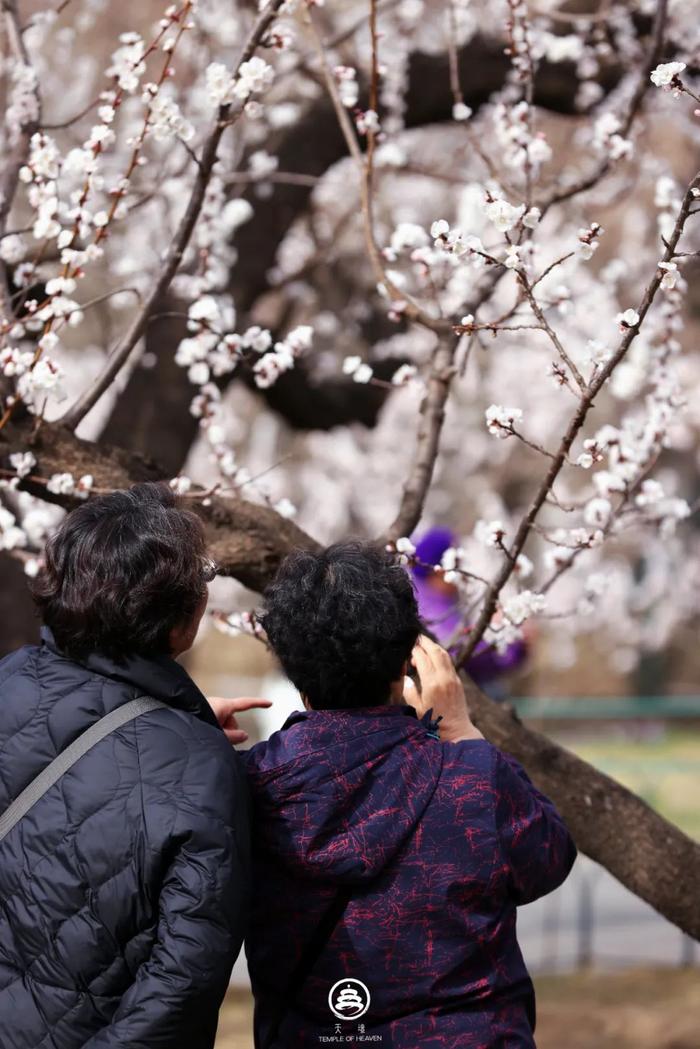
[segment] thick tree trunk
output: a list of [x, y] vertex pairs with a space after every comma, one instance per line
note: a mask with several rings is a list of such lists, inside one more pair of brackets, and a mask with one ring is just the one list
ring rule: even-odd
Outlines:
[[465, 679], [473, 721], [490, 741], [517, 759], [527, 770], [538, 787], [555, 801], [580, 849], [605, 868], [634, 893], [691, 936], [700, 939], [700, 845], [656, 812], [637, 795], [552, 740], [522, 724], [510, 707], [496, 704]]
[[[476, 723], [493, 743], [515, 756], [560, 809], [582, 851], [608, 869], [621, 882], [685, 932], [700, 939], [700, 846], [651, 809], [642, 799], [551, 740], [524, 726], [508, 708], [494, 703], [467, 681], [469, 700]], [[294, 547], [319, 548], [314, 540], [273, 510], [241, 500], [213, 499], [210, 506], [193, 503], [206, 525], [211, 551], [224, 570], [254, 589], [260, 590], [271, 579], [282, 558]], [[124, 487], [132, 481], [158, 477], [158, 467], [144, 458], [81, 440], [66, 430], [45, 425], [36, 440], [30, 441], [30, 421], [11, 425], [0, 437], [0, 466], [6, 467], [9, 453], [31, 446], [37, 460], [34, 477], [49, 477], [53, 472], [93, 473], [97, 487]], [[22, 486], [46, 498], [44, 487], [27, 479]], [[72, 501], [55, 497], [66, 506]]]
[[14, 560], [9, 554], [2, 552], [0, 556], [0, 658], [24, 644], [37, 642], [39, 633], [39, 621], [31, 598], [22, 564]]

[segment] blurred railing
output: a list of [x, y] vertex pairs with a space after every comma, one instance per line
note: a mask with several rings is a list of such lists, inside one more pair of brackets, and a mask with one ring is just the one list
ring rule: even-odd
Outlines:
[[[700, 946], [623, 887], [609, 873], [586, 857], [580, 857], [568, 881], [559, 890], [539, 902], [521, 909], [518, 924], [520, 941], [527, 961], [533, 971], [549, 972], [596, 966], [613, 968], [650, 965], [687, 966], [700, 964]], [[638, 754], [619, 754], [619, 743], [628, 735], [631, 744], [637, 743], [640, 733], [634, 730], [655, 722], [659, 730], [656, 736], [662, 743], [669, 729], [677, 737], [681, 721], [700, 721], [700, 695], [667, 696], [518, 698], [509, 701], [524, 721], [552, 723], [546, 729], [566, 736], [567, 746], [581, 738], [573, 733], [575, 724], [595, 730], [588, 736], [601, 735], [595, 724], [620, 723], [620, 733], [616, 738], [616, 753], [601, 755], [600, 766], [621, 779], [634, 772], [640, 792], [655, 807], [662, 777], [690, 775], [700, 781], [700, 733], [691, 732], [689, 739], [697, 739], [697, 755], [670, 756], [663, 753], [649, 762]], [[696, 806], [700, 809], [700, 790], [692, 790]]]
[[552, 894], [535, 903], [519, 909], [518, 936], [527, 964], [533, 973], [567, 972], [587, 968], [616, 969], [638, 967], [685, 967], [700, 964], [700, 946], [626, 889], [605, 870], [586, 857], [580, 856], [567, 882]]

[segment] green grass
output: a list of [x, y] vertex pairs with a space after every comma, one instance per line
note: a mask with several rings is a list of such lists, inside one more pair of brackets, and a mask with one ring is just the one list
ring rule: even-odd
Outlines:
[[634, 730], [621, 731], [612, 727], [594, 736], [582, 736], [568, 733], [561, 739], [570, 749], [603, 771], [611, 775], [640, 795], [652, 806], [690, 835], [700, 840], [700, 733], [696, 730], [685, 730], [677, 726], [667, 731], [662, 730], [654, 737], [634, 736]]

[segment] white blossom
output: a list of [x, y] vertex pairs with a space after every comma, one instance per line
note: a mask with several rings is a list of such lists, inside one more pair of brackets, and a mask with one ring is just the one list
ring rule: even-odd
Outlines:
[[424, 228], [414, 223], [400, 223], [392, 234], [390, 242], [391, 248], [397, 255], [409, 249], [425, 246], [429, 243], [429, 239]]
[[14, 453], [9, 456], [9, 461], [11, 466], [15, 471], [17, 475], [20, 479], [29, 475], [36, 464], [36, 457], [30, 452], [22, 452], [18, 453]]
[[600, 340], [593, 339], [587, 341], [587, 360], [594, 366], [603, 366], [608, 363], [612, 355], [612, 352], [607, 345]]
[[377, 134], [380, 130], [380, 124], [378, 114], [372, 109], [356, 114], [355, 121], [358, 130], [360, 134], [365, 135], [372, 133]]
[[63, 373], [56, 363], [44, 355], [34, 366], [21, 374], [18, 384], [18, 390], [22, 398], [29, 403], [33, 403], [36, 397], [51, 393], [55, 396], [61, 396], [61, 384], [63, 377]]
[[631, 141], [621, 136], [619, 132], [622, 128], [621, 120], [612, 112], [605, 112], [597, 119], [593, 129], [593, 146], [599, 151], [608, 155], [610, 159], [614, 161], [631, 155], [633, 148]]
[[62, 473], [55, 473], [51, 475], [46, 485], [48, 491], [53, 494], [62, 495], [71, 495], [75, 493], [76, 487], [76, 483], [72, 474], [67, 471]]
[[584, 518], [587, 524], [598, 527], [606, 527], [612, 513], [612, 506], [608, 499], [600, 498], [594, 498], [587, 503], [584, 512]]
[[188, 476], [184, 475], [178, 475], [169, 482], [171, 488], [175, 493], [177, 495], [185, 495], [191, 490], [192, 482]]
[[520, 423], [523, 418], [523, 413], [521, 409], [493, 404], [485, 411], [488, 432], [502, 439], [508, 438], [513, 435], [513, 429], [516, 423]]
[[640, 316], [636, 310], [632, 308], [630, 308], [616, 316], [616, 322], [621, 328], [625, 329], [632, 328], [638, 325], [640, 321]]
[[287, 498], [283, 498], [274, 505], [274, 509], [284, 518], [291, 518], [295, 516], [297, 512], [296, 506]]
[[333, 71], [338, 85], [340, 98], [343, 105], [347, 108], [351, 109], [356, 106], [359, 98], [359, 87], [356, 70], [351, 67], [339, 65]]
[[41, 562], [36, 558], [28, 558], [24, 563], [24, 573], [30, 578], [35, 578], [39, 573], [41, 569]]
[[183, 116], [176, 101], [166, 96], [162, 92], [154, 97], [150, 105], [151, 111], [151, 121], [154, 137], [158, 141], [165, 141], [174, 137], [178, 138], [185, 142], [191, 141], [195, 134], [194, 126]]
[[417, 376], [417, 369], [414, 365], [405, 364], [400, 366], [394, 373], [391, 380], [393, 385], [398, 386], [406, 385]]
[[120, 36], [122, 46], [115, 51], [112, 56], [112, 63], [107, 70], [107, 75], [116, 78], [119, 85], [123, 90], [132, 93], [136, 91], [141, 77], [145, 71], [144, 57], [146, 48], [143, 39], [136, 33], [125, 33]]
[[541, 594], [535, 593], [530, 590], [524, 590], [519, 593], [506, 599], [502, 605], [503, 614], [509, 622], [516, 626], [520, 626], [529, 618], [543, 611], [546, 607], [546, 598]]
[[534, 206], [527, 210], [523, 217], [522, 221], [524, 226], [530, 229], [535, 229], [537, 226], [541, 218], [541, 211], [538, 207]]
[[205, 72], [206, 89], [209, 100], [212, 105], [218, 107], [230, 104], [234, 97], [234, 79], [228, 68], [221, 63], [214, 62], [209, 64]]
[[517, 223], [523, 213], [524, 208], [512, 206], [507, 200], [497, 198], [491, 201], [487, 201], [484, 206], [484, 210], [488, 219], [495, 227], [499, 232], [504, 233], [510, 231]]
[[661, 287], [668, 290], [675, 288], [680, 275], [677, 264], [674, 262], [659, 261], [658, 266], [664, 273], [661, 282]]
[[501, 547], [505, 538], [506, 533], [504, 524], [499, 520], [488, 521], [477, 521], [474, 534], [477, 541], [488, 547], [497, 548]]
[[16, 517], [5, 507], [0, 504], [0, 550], [11, 550], [27, 546], [27, 536], [23, 529], [18, 526], [16, 522]]
[[36, 122], [39, 118], [38, 85], [36, 72], [33, 66], [20, 62], [9, 64], [11, 79], [11, 87], [5, 116], [5, 120], [10, 136], [10, 142], [14, 144], [18, 139], [23, 129]]
[[678, 61], [667, 63], [661, 63], [650, 73], [650, 79], [655, 86], [662, 87], [668, 87], [686, 68], [686, 63]]
[[458, 102], [453, 105], [452, 114], [453, 119], [460, 122], [467, 121], [472, 115], [473, 111], [469, 106], [462, 102]]
[[232, 90], [236, 98], [245, 99], [253, 94], [262, 92], [270, 86], [274, 79], [274, 71], [270, 65], [256, 55], [242, 64]]
[[26, 251], [25, 245], [21, 236], [14, 234], [4, 236], [0, 241], [0, 258], [4, 262], [13, 265], [17, 264], [24, 258]]
[[529, 557], [523, 553], [520, 553], [515, 561], [514, 572], [519, 579], [527, 579], [532, 575], [534, 567], [533, 563]]
[[371, 379], [373, 375], [373, 369], [358, 356], [349, 356], [344, 359], [343, 366], [343, 373], [352, 377], [354, 381], [363, 384], [368, 383]]
[[509, 245], [506, 250], [506, 254], [504, 260], [505, 267], [509, 269], [516, 269], [522, 265], [522, 261], [520, 257], [520, 247], [516, 245]]
[[226, 203], [220, 216], [221, 223], [226, 232], [230, 234], [253, 217], [254, 211], [250, 202], [242, 198], [234, 198]]

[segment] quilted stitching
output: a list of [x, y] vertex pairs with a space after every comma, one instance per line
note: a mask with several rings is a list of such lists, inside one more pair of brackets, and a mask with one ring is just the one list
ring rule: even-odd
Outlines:
[[[5, 1049], [83, 1049], [86, 1031], [106, 1031], [99, 1049], [143, 1042], [131, 1028], [107, 1023], [125, 994], [147, 996], [150, 1010], [161, 1010], [170, 993], [166, 987], [148, 987], [155, 978], [142, 969], [160, 936], [171, 939], [184, 954], [195, 948], [204, 954], [186, 963], [176, 985], [192, 981], [200, 1014], [197, 1023], [179, 1010], [177, 1024], [169, 1035], [166, 1013], [157, 1023], [158, 1044], [177, 1049], [186, 1030], [188, 1049], [212, 1049], [216, 1010], [241, 940], [239, 866], [242, 850], [233, 829], [242, 802], [236, 794], [241, 778], [237, 763], [219, 732], [188, 714], [175, 710], [154, 712], [114, 733], [74, 766], [0, 845], [0, 974], [0, 1045]], [[29, 648], [0, 663], [0, 781], [8, 802], [70, 741], [98, 717], [145, 691], [138, 682], [107, 676], [76, 665], [45, 649]], [[158, 905], [162, 883], [182, 843], [193, 850], [192, 861], [184, 861], [175, 878], [171, 912], [163, 913]], [[202, 914], [184, 939], [180, 926], [191, 908]], [[204, 933], [212, 942], [210, 960], [195, 940]], [[200, 987], [201, 973], [210, 966], [211, 987]], [[204, 841], [201, 859], [189, 842]], [[138, 1007], [139, 1022], [148, 1022], [148, 1016]], [[201, 911], [211, 894], [213, 910]]]

